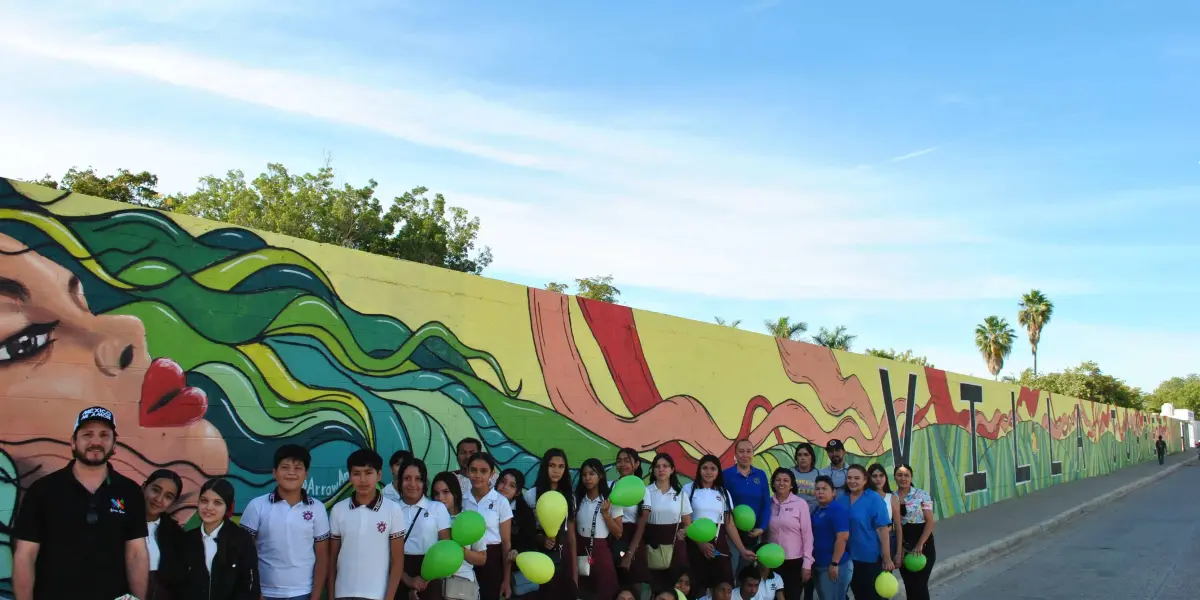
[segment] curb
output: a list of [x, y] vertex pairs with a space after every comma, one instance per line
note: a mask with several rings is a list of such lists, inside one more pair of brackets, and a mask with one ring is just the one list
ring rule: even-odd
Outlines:
[[[929, 585], [941, 584], [956, 578], [983, 562], [1008, 554], [1036, 536], [1054, 529], [1078, 517], [1088, 513], [1162, 477], [1194, 463], [1185, 459], [1158, 472], [1129, 483], [1034, 525], [989, 544], [944, 560], [939, 560], [935, 571], [931, 575]], [[902, 600], [905, 596], [903, 592], [894, 596], [894, 600]]]

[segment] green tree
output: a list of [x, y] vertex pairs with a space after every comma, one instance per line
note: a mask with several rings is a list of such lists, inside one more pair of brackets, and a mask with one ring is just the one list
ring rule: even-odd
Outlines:
[[1080, 365], [1057, 372], [1038, 375], [1034, 375], [1031, 369], [1024, 370], [1019, 377], [1008, 381], [1031, 388], [1072, 397], [1124, 407], [1142, 409], [1147, 405], [1147, 399], [1140, 388], [1130, 386], [1122, 380], [1103, 372], [1095, 361], [1084, 361]]
[[724, 326], [735, 328], [739, 327], [742, 320], [740, 319], [735, 320], [731, 321], [727, 321], [720, 317], [714, 317], [714, 322], [719, 325]]
[[75, 193], [100, 197], [112, 200], [149, 208], [161, 208], [162, 198], [157, 191], [158, 177], [147, 171], [133, 173], [125, 169], [118, 169], [114, 175], [98, 175], [92, 166], [84, 170], [71, 167], [61, 179], [56, 181], [48, 174], [41, 179], [32, 183]]
[[1193, 373], [1183, 377], [1174, 377], [1159, 384], [1155, 389], [1153, 393], [1146, 397], [1145, 404], [1147, 409], [1159, 410], [1163, 404], [1169, 403], [1175, 407], [1189, 409], [1195, 412], [1200, 412], [1200, 374]]
[[386, 212], [375, 194], [378, 182], [369, 179], [367, 186], [335, 185], [335, 172], [328, 163], [315, 173], [293, 174], [279, 163], [269, 163], [267, 171], [248, 183], [242, 170], [231, 170], [223, 177], [208, 176], [201, 178], [199, 188], [192, 193], [171, 195], [163, 200], [163, 209], [237, 225], [365, 251], [478, 275], [492, 260], [489, 247], [472, 254], [479, 229], [479, 218], [469, 219], [465, 209], [447, 206], [442, 194], [426, 197], [427, 188], [418, 187], [397, 198]]
[[789, 339], [794, 340], [807, 331], [808, 325], [803, 321], [792, 322], [790, 317], [782, 316], [773, 321], [768, 319], [764, 321], [764, 325], [767, 332], [774, 337], [781, 339]]
[[617, 299], [621, 293], [620, 290], [613, 285], [613, 276], [610, 275], [606, 276], [601, 276], [577, 279], [575, 280], [578, 291], [578, 296], [595, 300], [612, 303], [616, 303]]
[[997, 379], [1004, 362], [1011, 353], [1015, 337], [1015, 333], [1006, 320], [994, 315], [986, 318], [975, 330], [975, 344], [986, 362], [990, 372]]
[[814, 343], [833, 349], [845, 351], [850, 351], [852, 342], [856, 339], [856, 335], [847, 334], [847, 326], [840, 325], [831, 330], [821, 327], [818, 333], [813, 336]]
[[1053, 303], [1039, 290], [1034, 289], [1023, 296], [1020, 305], [1021, 309], [1018, 313], [1018, 324], [1026, 329], [1032, 350], [1033, 358], [1033, 374], [1037, 375], [1037, 364], [1038, 346], [1043, 328], [1050, 322], [1053, 311]]
[[569, 286], [565, 284], [555, 282], [551, 282], [546, 285], [545, 289], [550, 291], [555, 292], [562, 294], [566, 294], [568, 292]]
[[898, 352], [893, 349], [884, 350], [880, 349], [867, 349], [865, 354], [887, 359], [915, 364], [922, 366], [933, 367], [935, 366], [924, 356], [915, 355], [912, 350], [906, 350], [902, 352]]

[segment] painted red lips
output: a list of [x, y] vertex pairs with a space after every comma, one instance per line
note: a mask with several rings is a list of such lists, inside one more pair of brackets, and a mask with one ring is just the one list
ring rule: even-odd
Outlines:
[[180, 366], [168, 357], [155, 359], [147, 370], [143, 383], [140, 404], [139, 419], [141, 427], [154, 428], [187, 426], [203, 419], [207, 408], [207, 398], [205, 392], [199, 388], [186, 386], [185, 374]]

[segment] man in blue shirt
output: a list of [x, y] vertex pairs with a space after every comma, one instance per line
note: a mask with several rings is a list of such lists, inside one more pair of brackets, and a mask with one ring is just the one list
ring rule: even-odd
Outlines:
[[[756, 549], [760, 543], [764, 532], [768, 526], [771, 513], [771, 497], [768, 476], [764, 471], [752, 465], [754, 454], [754, 445], [748, 440], [743, 439], [738, 441], [735, 447], [736, 464], [722, 471], [726, 489], [732, 497], [734, 505], [747, 505], [754, 510], [756, 517], [755, 527], [751, 531], [742, 533], [741, 537], [744, 547], [751, 550]], [[738, 572], [742, 561], [741, 556], [737, 553], [731, 553], [732, 571]]]

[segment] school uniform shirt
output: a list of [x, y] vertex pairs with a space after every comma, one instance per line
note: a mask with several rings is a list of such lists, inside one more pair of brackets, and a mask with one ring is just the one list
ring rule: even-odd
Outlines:
[[201, 535], [204, 552], [206, 567], [211, 575], [212, 570], [212, 563], [217, 552], [218, 548], [217, 537], [224, 525], [224, 521], [216, 528], [210, 534], [201, 526]]
[[758, 592], [753, 596], [753, 600], [776, 600], [776, 592], [780, 591], [784, 589], [784, 584], [781, 576], [777, 573], [773, 573], [771, 577], [760, 582]]
[[245, 508], [239, 524], [254, 537], [259, 561], [259, 574], [264, 597], [288, 598], [310, 594], [313, 588], [313, 570], [316, 563], [315, 544], [330, 539], [330, 519], [324, 504], [301, 490], [300, 501], [291, 506], [276, 491], [252, 499]]
[[149, 570], [154, 572], [158, 570], [161, 557], [160, 550], [157, 542], [156, 535], [162, 517], [147, 523], [148, 535], [145, 539], [149, 558]]
[[[455, 572], [454, 576], [459, 578], [466, 579], [470, 581], [476, 581], [475, 567], [464, 559], [462, 564], [459, 569]], [[471, 550], [479, 552], [486, 551], [487, 545], [482, 537], [481, 539], [466, 547]], [[449, 516], [448, 511], [446, 511], [447, 516], [451, 523], [459, 515]], [[436, 503], [441, 506], [445, 511], [445, 506], [439, 502]]]
[[[581, 500], [575, 518], [577, 532], [585, 538], [594, 537], [598, 539], [605, 539], [609, 537], [610, 533], [608, 526], [603, 514], [598, 513], [597, 510], [604, 500], [604, 497], [598, 495], [596, 499], [591, 499], [586, 496]], [[610, 517], [617, 518], [621, 516], [621, 507], [610, 505], [608, 512]], [[595, 524], [595, 530], [593, 533], [593, 520]]]
[[848, 493], [834, 500], [848, 509], [850, 518], [850, 536], [848, 549], [852, 560], [856, 562], [875, 562], [881, 559], [880, 540], [876, 530], [891, 523], [887, 518], [888, 511], [883, 498], [875, 492], [866, 489], [853, 504]]
[[485, 545], [501, 544], [500, 524], [513, 519], [513, 512], [509, 500], [492, 488], [484, 497], [478, 500], [469, 492], [463, 495], [463, 509], [478, 512], [484, 517], [485, 525], [485, 533], [482, 539]]
[[401, 507], [402, 518], [405, 534], [405, 555], [424, 555], [439, 539], [439, 532], [450, 529], [451, 519], [448, 511], [442, 502], [423, 497], [415, 504], [410, 505], [403, 501], [397, 504]]
[[708, 518], [718, 525], [718, 531], [722, 531], [728, 514], [734, 507], [732, 496], [727, 490], [718, 491], [711, 488], [694, 488], [694, 482], [690, 482], [682, 487], [682, 493], [688, 500], [692, 510], [691, 516], [693, 521], [703, 518]]
[[636, 524], [639, 518], [642, 508], [642, 504], [628, 507], [617, 507], [621, 509], [621, 516], [620, 523], [632, 523]]
[[330, 518], [331, 537], [342, 543], [337, 558], [335, 597], [364, 598], [370, 600], [384, 600], [386, 593], [391, 561], [391, 540], [403, 537], [405, 524], [400, 506], [379, 493], [371, 504], [359, 505], [353, 495], [334, 505]]
[[692, 507], [686, 495], [676, 491], [669, 486], [666, 493], [662, 492], [653, 483], [647, 487], [643, 500], [643, 508], [649, 511], [648, 524], [657, 525], [671, 525], [680, 523], [683, 516], [688, 516], [692, 514]]
[[384, 487], [382, 491], [384, 497], [400, 505], [403, 502], [401, 493], [396, 487], [394, 482]]
[[767, 474], [762, 470], [756, 467], [751, 467], [749, 474], [743, 476], [736, 464], [722, 471], [726, 488], [730, 493], [736, 505], [746, 505], [753, 509], [756, 516], [756, 522], [754, 528], [764, 530], [768, 529], [771, 512], [771, 499], [770, 484]]
[[[576, 504], [574, 495], [569, 489], [565, 492], [561, 492], [566, 500], [567, 504], [567, 516], [558, 532], [567, 532], [567, 521], [574, 520], [577, 511], [575, 504]], [[531, 488], [523, 492], [523, 498], [528, 506], [534, 509], [536, 515], [536, 504], [538, 497], [536, 488]], [[538, 526], [540, 529], [540, 522]]]

